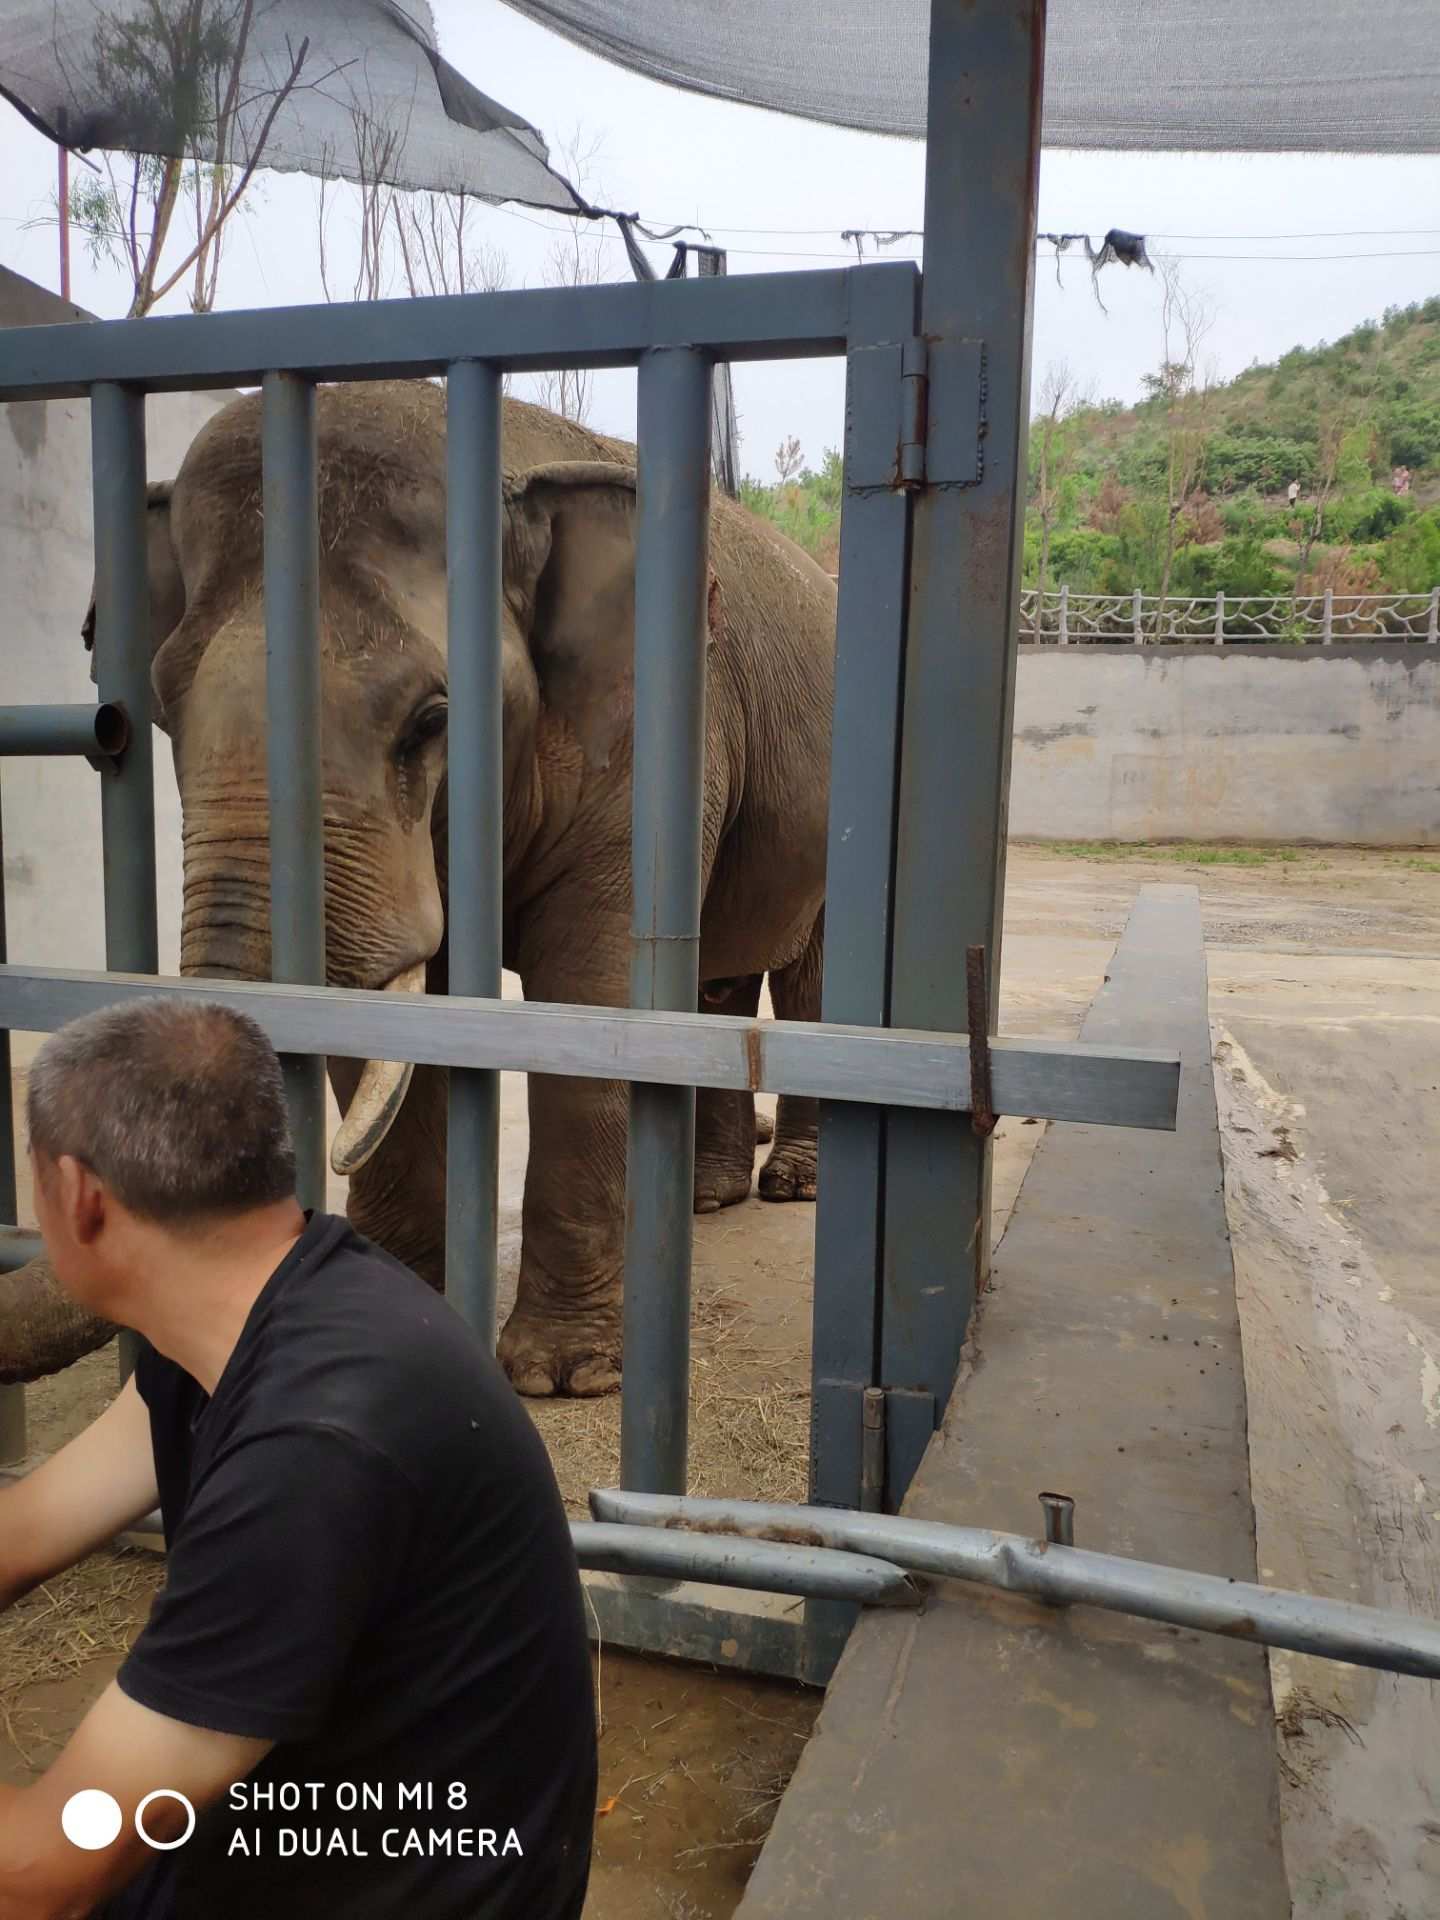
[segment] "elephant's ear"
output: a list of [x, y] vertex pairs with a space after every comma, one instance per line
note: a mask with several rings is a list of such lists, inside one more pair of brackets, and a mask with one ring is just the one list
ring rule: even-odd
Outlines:
[[[506, 575], [514, 610], [527, 634], [544, 706], [565, 718], [592, 766], [604, 766], [629, 728], [632, 716], [635, 594], [636, 469], [608, 463], [568, 462], [536, 467], [510, 486]], [[707, 607], [713, 637], [723, 620], [718, 586], [712, 572]]]
[[[146, 510], [146, 551], [150, 601], [152, 661], [185, 612], [184, 583], [172, 541], [170, 524], [171, 482], [151, 482], [147, 487]], [[94, 647], [96, 628], [96, 606], [92, 582], [92, 594], [81, 629], [84, 645], [91, 654], [91, 678], [95, 677]]]

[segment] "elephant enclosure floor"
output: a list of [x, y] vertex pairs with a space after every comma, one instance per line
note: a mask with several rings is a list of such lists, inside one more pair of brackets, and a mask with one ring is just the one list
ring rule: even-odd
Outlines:
[[[1432, 857], [1317, 851], [1253, 864], [1185, 863], [1176, 848], [1100, 858], [1022, 845], [1010, 849], [1001, 1023], [1003, 1032], [1074, 1037], [1142, 882], [1179, 879], [1199, 885], [1209, 954], [1211, 1012], [1220, 1059], [1227, 1184], [1246, 1344], [1252, 1467], [1263, 1568], [1275, 1582], [1382, 1600], [1362, 1552], [1367, 1524], [1383, 1582], [1410, 1584], [1412, 1610], [1440, 1613], [1440, 1291], [1433, 1264], [1440, 1024], [1440, 862]], [[603, 1731], [596, 1861], [586, 1920], [720, 1920], [733, 1912], [820, 1698], [797, 1688], [601, 1650], [598, 1679]], [[805, 1481], [814, 1208], [750, 1202], [695, 1221], [691, 1482], [696, 1491], [800, 1499]], [[1402, 1834], [1440, 1816], [1421, 1804], [1433, 1766], [1405, 1764], [1432, 1733], [1416, 1682], [1374, 1682], [1313, 1662], [1280, 1676], [1291, 1876], [1307, 1915], [1392, 1914], [1381, 1888], [1408, 1888]], [[143, 1618], [160, 1571], [151, 1555], [103, 1553], [0, 1618], [0, 1781], [22, 1781], [48, 1760], [108, 1677]], [[574, 1515], [591, 1485], [615, 1481], [619, 1402], [529, 1402]], [[33, 1446], [49, 1452], [101, 1410], [115, 1383], [109, 1351], [28, 1392]], [[502, 1312], [513, 1295], [526, 1141], [523, 1081], [506, 1076], [502, 1134]], [[996, 1134], [995, 1233], [999, 1237], [1042, 1128], [1004, 1121]], [[1355, 1383], [1384, 1400], [1386, 1432], [1359, 1418]], [[1357, 1488], [1341, 1516], [1334, 1487]], [[1368, 1743], [1354, 1746], [1337, 1715]]]

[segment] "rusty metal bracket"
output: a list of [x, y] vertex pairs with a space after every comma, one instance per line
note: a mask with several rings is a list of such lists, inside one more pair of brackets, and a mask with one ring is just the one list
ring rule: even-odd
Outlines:
[[967, 1015], [971, 1084], [971, 1122], [974, 1133], [982, 1138], [991, 1135], [998, 1121], [993, 1108], [989, 1038], [989, 1001], [985, 947], [976, 945], [966, 948]]

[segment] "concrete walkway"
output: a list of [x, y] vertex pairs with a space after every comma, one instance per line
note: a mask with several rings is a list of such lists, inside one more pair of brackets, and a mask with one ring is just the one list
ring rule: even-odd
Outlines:
[[[739, 1911], [742, 1920], [821, 1915], [830, 1920], [1068, 1915], [1084, 1920], [1283, 1920], [1291, 1913], [1280, 1855], [1275, 1745], [1264, 1651], [1091, 1609], [1059, 1611], [956, 1583], [938, 1588], [920, 1616], [870, 1615], [857, 1627]], [[1075, 1496], [1079, 1544], [1247, 1579], [1256, 1578], [1243, 1373], [1221, 1177], [1198, 900], [1191, 887], [1145, 887], [1082, 1033], [1087, 1042], [1179, 1046], [1183, 1063], [1178, 1133], [1171, 1136], [1077, 1127], [1049, 1128], [1022, 1189], [963, 1379], [904, 1508], [912, 1516], [1035, 1534], [1042, 1488]]]

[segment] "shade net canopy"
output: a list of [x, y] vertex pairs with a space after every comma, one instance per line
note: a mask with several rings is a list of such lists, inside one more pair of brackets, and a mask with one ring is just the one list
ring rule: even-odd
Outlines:
[[421, 0], [138, 0], [0, 0], [0, 93], [47, 135], [75, 150], [101, 149], [267, 167], [411, 189], [431, 189], [572, 212], [584, 206], [566, 181], [548, 165], [545, 141], [532, 125], [483, 93], [439, 55], [431, 9]]
[[[1440, 152], [1440, 0], [1050, 0], [1043, 133], [1045, 145], [1064, 148], [1239, 151]], [[615, 63], [683, 88], [856, 129], [919, 138], [925, 135], [929, 0], [506, 0], [515, 10]]]

